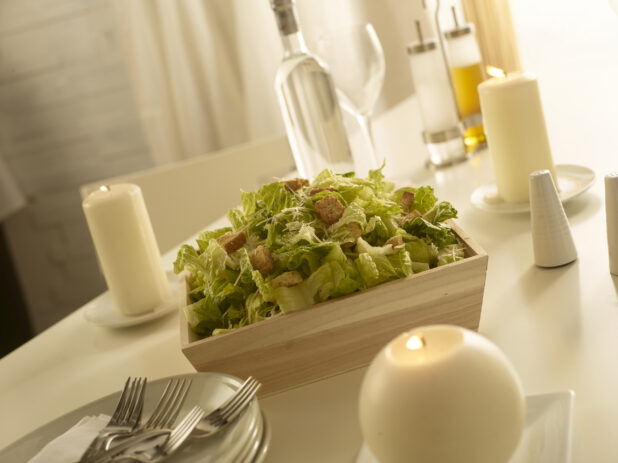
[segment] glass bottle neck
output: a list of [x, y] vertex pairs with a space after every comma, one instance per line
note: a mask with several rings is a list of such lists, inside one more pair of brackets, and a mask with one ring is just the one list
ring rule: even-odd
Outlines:
[[296, 12], [293, 0], [272, 0], [275, 16], [280, 34], [284, 50], [284, 58], [294, 55], [309, 53], [303, 37], [299, 29]]
[[281, 35], [282, 42], [284, 51], [284, 57], [288, 57], [293, 55], [304, 54], [308, 53], [308, 49], [305, 42], [301, 32], [297, 30], [296, 32], [286, 35]]

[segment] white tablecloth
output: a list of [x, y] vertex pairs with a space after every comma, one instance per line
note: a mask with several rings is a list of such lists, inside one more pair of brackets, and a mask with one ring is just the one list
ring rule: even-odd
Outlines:
[[[555, 163], [584, 165], [593, 168], [599, 177], [590, 191], [565, 206], [579, 255], [577, 262], [561, 268], [543, 269], [534, 266], [528, 214], [494, 215], [474, 209], [468, 200], [474, 188], [492, 179], [490, 156], [485, 152], [454, 168], [431, 172], [422, 168], [426, 154], [420, 142], [418, 112], [413, 99], [381, 116], [375, 127], [376, 145], [387, 154], [389, 175], [400, 181], [434, 184], [439, 197], [451, 201], [460, 212], [459, 224], [489, 253], [489, 266], [479, 332], [497, 344], [514, 363], [527, 394], [573, 389], [576, 394], [573, 435], [573, 462], [613, 463], [618, 460], [618, 367], [618, 283], [608, 270], [602, 176], [618, 167], [614, 160], [617, 147], [615, 108], [618, 101], [618, 62], [607, 53], [598, 73], [567, 66], [546, 71], [541, 86]], [[110, 330], [87, 324], [80, 309], [0, 361], [0, 448], [62, 414], [120, 388], [127, 375], [141, 375], [155, 378], [194, 371], [180, 351], [177, 314], [131, 329]], [[361, 437], [356, 415], [358, 391], [364, 370], [358, 370], [273, 396], [261, 402], [274, 433], [267, 461], [273, 463], [354, 462], [360, 448]], [[586, 50], [569, 50], [561, 55], [574, 54], [573, 60], [593, 60]], [[174, 256], [172, 252], [163, 258], [169, 268]]]

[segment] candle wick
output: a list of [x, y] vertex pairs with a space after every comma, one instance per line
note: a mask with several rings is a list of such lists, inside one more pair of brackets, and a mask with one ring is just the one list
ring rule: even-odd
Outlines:
[[423, 37], [420, 22], [419, 20], [415, 20], [417, 32], [419, 39], [420, 43], [423, 44]]
[[99, 189], [102, 191], [110, 191], [111, 189], [112, 188], [108, 185], [101, 185]]
[[454, 4], [451, 8], [452, 10], [452, 14], [454, 19], [455, 29], [458, 29], [459, 27], [458, 20], [455, 7]]

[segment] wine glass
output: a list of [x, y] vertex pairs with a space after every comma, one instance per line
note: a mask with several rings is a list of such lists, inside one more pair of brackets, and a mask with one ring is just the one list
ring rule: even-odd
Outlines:
[[385, 72], [385, 62], [383, 50], [381, 44], [373, 26], [367, 23], [348, 26], [319, 35], [313, 43], [315, 52], [326, 64], [334, 81], [341, 106], [356, 119], [366, 140], [371, 157], [370, 163], [374, 169], [381, 166], [383, 158], [377, 154], [372, 132], [371, 115], [382, 88]]

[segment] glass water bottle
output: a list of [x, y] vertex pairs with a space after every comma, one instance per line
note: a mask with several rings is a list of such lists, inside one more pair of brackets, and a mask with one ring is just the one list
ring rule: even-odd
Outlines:
[[270, 0], [276, 18], [284, 49], [284, 57], [278, 68], [275, 80], [275, 87], [289, 140], [297, 168], [301, 176], [312, 179], [324, 168], [328, 168], [337, 173], [354, 171], [352, 156], [332, 78], [326, 69], [315, 57], [310, 54], [299, 29], [293, 0]]

